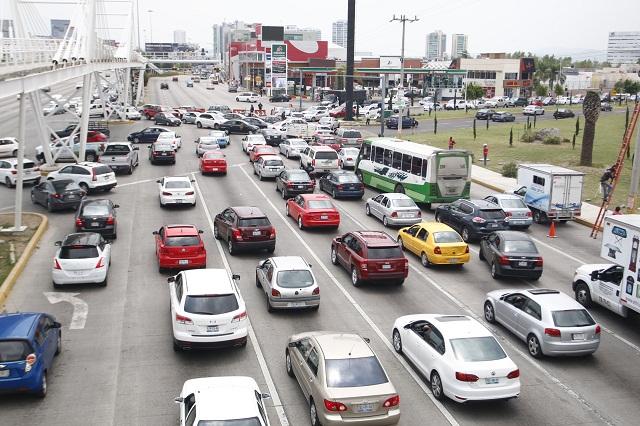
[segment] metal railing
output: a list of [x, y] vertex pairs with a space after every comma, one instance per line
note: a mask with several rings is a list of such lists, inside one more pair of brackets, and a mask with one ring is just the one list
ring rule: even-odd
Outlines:
[[0, 67], [10, 67], [39, 66], [47, 64], [51, 64], [52, 59], [60, 45], [61, 39], [27, 39], [5, 38], [0, 38]]

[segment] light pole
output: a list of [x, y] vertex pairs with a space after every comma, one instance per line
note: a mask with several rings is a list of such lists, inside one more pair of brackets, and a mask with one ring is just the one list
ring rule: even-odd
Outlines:
[[152, 21], [152, 13], [155, 11], [150, 9], [147, 11], [149, 15], [149, 21], [150, 33], [149, 42], [152, 43], [153, 41]]
[[398, 103], [400, 106], [398, 117], [398, 136], [400, 136], [402, 131], [402, 118], [404, 114], [404, 109], [401, 103], [402, 99], [401, 99], [404, 95], [404, 76], [405, 72], [404, 63], [405, 35], [405, 28], [407, 22], [411, 23], [415, 22], [419, 20], [416, 15], [414, 18], [407, 18], [406, 15], [401, 15], [397, 19], [394, 14], [390, 22], [398, 21], [402, 23], [402, 31], [401, 54], [400, 60], [401, 64], [401, 75], [400, 82], [397, 93]]

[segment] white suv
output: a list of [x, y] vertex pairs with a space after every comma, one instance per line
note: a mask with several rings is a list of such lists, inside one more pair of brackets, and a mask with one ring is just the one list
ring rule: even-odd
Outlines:
[[326, 146], [308, 146], [300, 152], [300, 167], [305, 170], [310, 174], [327, 173], [339, 169], [339, 161], [337, 153], [333, 148]]
[[256, 93], [248, 92], [242, 92], [236, 96], [236, 101], [241, 102], [248, 102], [253, 103], [258, 102], [259, 98], [259, 97]]
[[4, 138], [0, 138], [0, 156], [5, 156], [16, 157], [18, 148], [18, 142], [16, 138], [10, 137], [6, 137]]
[[[17, 174], [18, 158], [9, 158], [0, 160], [0, 182], [11, 188], [15, 186], [17, 181]], [[24, 158], [23, 163], [23, 182], [28, 183], [30, 182], [36, 185], [40, 182], [41, 176], [39, 169], [33, 161]]]
[[223, 346], [245, 346], [247, 342], [248, 322], [245, 303], [235, 282], [241, 277], [234, 275], [231, 280], [225, 269], [196, 269], [181, 272], [175, 276], [168, 278], [170, 295], [170, 305], [173, 334], [173, 345], [175, 350], [196, 348], [213, 348]]
[[58, 170], [48, 174], [47, 180], [53, 180], [68, 179], [72, 180], [82, 188], [86, 192], [93, 190], [102, 190], [109, 191], [117, 185], [115, 174], [109, 166], [103, 164], [91, 162], [81, 162], [76, 164], [68, 165]]
[[227, 121], [219, 114], [212, 112], [201, 113], [195, 120], [195, 123], [198, 128], [209, 128], [218, 129], [220, 125]]

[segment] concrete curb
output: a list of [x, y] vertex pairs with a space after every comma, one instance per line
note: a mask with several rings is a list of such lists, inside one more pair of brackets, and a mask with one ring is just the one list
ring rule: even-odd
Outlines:
[[25, 215], [35, 215], [41, 218], [41, 223], [30, 240], [25, 249], [7, 277], [5, 279], [0, 286], [0, 310], [4, 309], [4, 304], [17, 280], [19, 278], [35, 249], [48, 227], [48, 220], [47, 216], [37, 213], [22, 213]]

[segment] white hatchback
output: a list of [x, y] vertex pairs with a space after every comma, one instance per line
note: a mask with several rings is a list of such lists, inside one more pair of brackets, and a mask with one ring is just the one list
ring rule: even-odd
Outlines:
[[18, 149], [18, 142], [16, 138], [12, 137], [6, 137], [4, 138], [0, 138], [0, 157], [16, 157]]
[[309, 264], [301, 256], [282, 256], [269, 258], [260, 262], [256, 268], [256, 285], [264, 290], [267, 300], [267, 309], [270, 313], [275, 309], [290, 309], [309, 308], [318, 309], [320, 302], [320, 289]]
[[174, 131], [166, 131], [158, 134], [156, 142], [167, 142], [171, 143], [173, 149], [176, 151], [181, 148], [181, 136], [177, 135]]
[[52, 272], [53, 287], [57, 288], [66, 284], [86, 284], [95, 283], [103, 286], [107, 286], [107, 277], [111, 259], [111, 246], [99, 233], [89, 232], [68, 234], [64, 240], [55, 242], [59, 247], [54, 258]]
[[177, 177], [167, 177], [157, 180], [159, 192], [160, 207], [164, 207], [169, 204], [174, 205], [196, 205], [196, 191], [192, 181], [189, 177], [183, 176], [179, 176]]
[[109, 166], [103, 164], [90, 162], [82, 162], [76, 164], [68, 165], [54, 172], [50, 172], [47, 176], [47, 180], [53, 180], [68, 179], [72, 180], [82, 188], [86, 192], [93, 190], [103, 190], [108, 191], [117, 185], [115, 174]]
[[175, 350], [198, 348], [213, 348], [223, 346], [247, 346], [248, 322], [245, 303], [235, 282], [240, 278], [237, 274], [230, 278], [225, 269], [195, 269], [181, 272], [175, 276], [168, 278], [169, 285], [171, 317], [173, 333], [173, 346]]
[[253, 162], [254, 169], [254, 173], [258, 176], [261, 181], [264, 178], [274, 178], [280, 174], [285, 168], [283, 161], [279, 156], [275, 155], [262, 155], [257, 160]]

